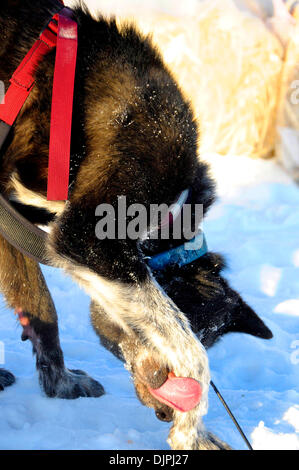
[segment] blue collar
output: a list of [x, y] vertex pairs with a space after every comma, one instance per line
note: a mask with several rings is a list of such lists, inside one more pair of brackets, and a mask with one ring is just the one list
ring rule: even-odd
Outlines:
[[204, 255], [208, 252], [208, 248], [205, 237], [204, 233], [200, 230], [199, 233], [191, 240], [179, 246], [164, 252], [158, 254], [151, 257], [146, 258], [147, 263], [152, 270], [162, 270], [166, 267], [170, 265], [176, 265], [180, 267], [184, 266], [191, 263]]

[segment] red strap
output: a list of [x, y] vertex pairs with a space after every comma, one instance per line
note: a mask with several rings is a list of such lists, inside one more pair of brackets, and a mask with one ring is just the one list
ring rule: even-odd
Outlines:
[[0, 104], [0, 119], [10, 126], [13, 125], [26, 100], [35, 84], [35, 72], [44, 55], [57, 45], [54, 75], [52, 101], [49, 158], [47, 200], [65, 200], [68, 196], [69, 170], [73, 99], [77, 48], [77, 23], [71, 19], [71, 10], [64, 8], [54, 16], [48, 26], [42, 33], [14, 73], [10, 80], [11, 84], [4, 98], [4, 102]]
[[56, 35], [47, 28], [41, 35], [27, 54], [10, 79], [11, 84], [5, 96], [3, 104], [0, 104], [0, 119], [9, 125], [12, 126], [31, 91], [34, 85], [34, 73], [38, 65], [46, 53], [48, 53], [56, 44]]
[[77, 35], [77, 24], [65, 13], [66, 9], [64, 9], [58, 18], [58, 29], [57, 46], [55, 66], [53, 86], [51, 118], [49, 160], [47, 198], [49, 200], [66, 200], [68, 196], [69, 172], [72, 118], [73, 98], [78, 38]]

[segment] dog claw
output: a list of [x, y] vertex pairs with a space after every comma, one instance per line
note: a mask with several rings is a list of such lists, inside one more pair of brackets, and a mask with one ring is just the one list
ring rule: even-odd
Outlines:
[[4, 369], [0, 369], [0, 391], [3, 391], [5, 387], [12, 385], [15, 381], [15, 378], [13, 374], [8, 371]]
[[69, 373], [70, 372], [73, 374], [78, 375], [87, 376], [89, 375], [85, 372], [81, 370], [71, 369], [69, 369]]
[[195, 450], [232, 450], [232, 448], [227, 444], [216, 436], [209, 432], [200, 437]]
[[40, 382], [47, 396], [66, 399], [75, 399], [81, 397], [99, 397], [103, 395], [105, 391], [102, 385], [87, 374], [80, 370], [65, 370], [62, 375], [58, 374], [54, 381], [53, 377], [49, 371], [40, 369]]
[[75, 384], [73, 391], [73, 396], [69, 398], [90, 397], [99, 397], [103, 395], [105, 391], [102, 385], [91, 377], [85, 372], [80, 370], [70, 370], [67, 372], [72, 375], [72, 380]]

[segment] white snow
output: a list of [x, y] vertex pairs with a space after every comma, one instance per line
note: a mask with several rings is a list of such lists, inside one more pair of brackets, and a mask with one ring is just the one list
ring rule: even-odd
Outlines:
[[261, 280], [261, 288], [262, 292], [263, 292], [269, 296], [274, 296], [279, 282], [281, 278], [282, 273], [282, 269], [278, 268], [272, 266], [264, 265], [261, 270], [260, 276]]
[[[290, 179], [279, 165], [272, 161], [257, 161], [242, 157], [209, 155], [205, 158], [212, 163], [212, 170], [218, 185], [219, 200], [212, 209], [205, 224], [205, 229], [210, 248], [225, 254], [230, 265], [226, 275], [232, 284], [263, 319], [274, 333], [274, 338], [268, 342], [243, 334], [231, 334], [223, 338], [209, 353], [212, 375], [251, 438], [254, 449], [299, 449], [299, 437], [298, 433], [299, 419], [298, 405], [299, 401], [299, 330], [298, 326], [299, 304], [298, 248], [299, 244], [299, 189]], [[219, 431], [221, 418], [228, 420], [213, 396], [210, 407], [210, 413], [206, 420], [210, 428]], [[221, 436], [237, 448], [243, 448], [231, 424], [221, 424]]]
[[[299, 438], [295, 434], [281, 433], [273, 433], [269, 428], [265, 427], [264, 422], [262, 420], [252, 434], [252, 444], [255, 450], [263, 450], [266, 448], [269, 450], [274, 450], [281, 449], [279, 450], [299, 449]], [[260, 443], [263, 442], [263, 444]]]
[[274, 312], [280, 313], [284, 313], [290, 315], [299, 316], [299, 299], [290, 299], [283, 302], [282, 302], [275, 307]]

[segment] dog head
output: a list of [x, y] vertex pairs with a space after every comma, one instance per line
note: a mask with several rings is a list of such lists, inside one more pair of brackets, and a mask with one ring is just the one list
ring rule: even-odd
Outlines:
[[[246, 333], [264, 339], [272, 339], [272, 333], [250, 306], [245, 302], [237, 292], [232, 289], [221, 274], [225, 266], [223, 259], [220, 255], [210, 252], [192, 263], [182, 267], [173, 265], [153, 273], [156, 279], [167, 294], [185, 314], [189, 321], [191, 328], [206, 348], [210, 347], [226, 333], [235, 332]], [[147, 384], [151, 384], [152, 388], [157, 388], [163, 384], [167, 378], [169, 370], [165, 369], [159, 369], [159, 365], [153, 360], [148, 360], [139, 368], [134, 376], [134, 383], [137, 394], [142, 403], [154, 409], [158, 419], [169, 422], [173, 420], [173, 410], [166, 405], [161, 403], [150, 394]]]
[[165, 291], [186, 315], [194, 332], [207, 348], [213, 345], [223, 334], [231, 332], [241, 332], [265, 339], [271, 339], [273, 334], [253, 310], [241, 297], [236, 291], [231, 288], [221, 273], [225, 266], [222, 256], [210, 252], [192, 263], [182, 267], [172, 266], [154, 274]]

